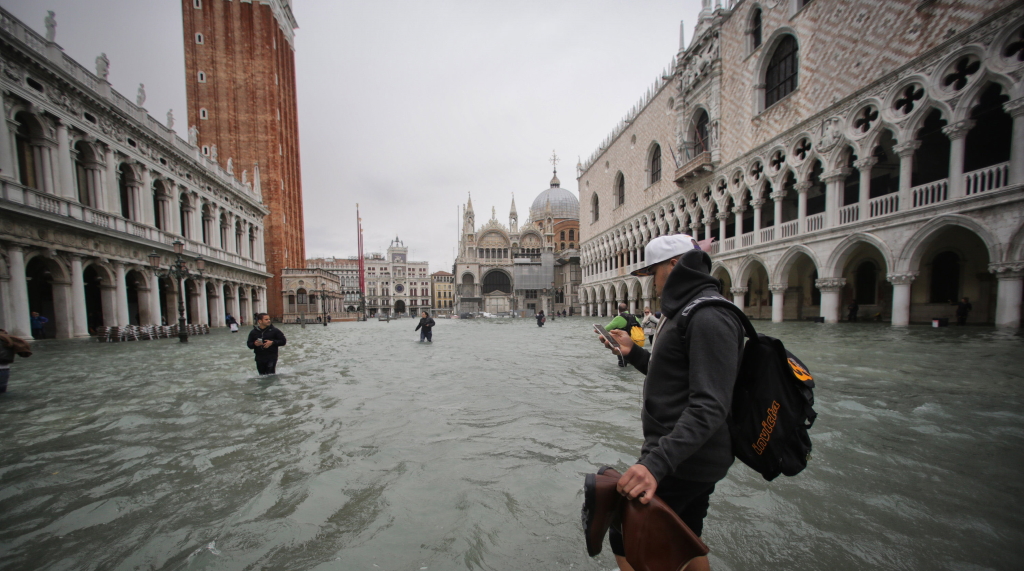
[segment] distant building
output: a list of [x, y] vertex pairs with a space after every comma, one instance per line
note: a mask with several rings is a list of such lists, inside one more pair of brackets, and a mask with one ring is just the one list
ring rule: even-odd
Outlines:
[[332, 320], [351, 318], [346, 311], [341, 281], [337, 274], [327, 270], [300, 268], [296, 269], [284, 268], [282, 272], [282, 306], [284, 310], [282, 321], [286, 323], [295, 323], [304, 318], [306, 322], [320, 322], [330, 316]]
[[475, 225], [475, 215], [471, 199], [465, 204], [462, 229], [455, 268], [455, 312], [460, 313], [486, 312], [501, 315], [531, 315], [541, 309], [548, 313], [563, 311], [578, 314], [580, 310], [578, 293], [581, 277], [579, 269], [579, 202], [573, 193], [560, 187], [560, 182], [555, 173], [548, 188], [540, 193], [531, 205], [529, 218], [520, 230], [514, 198], [511, 205], [508, 226], [501, 225], [492, 207], [492, 219], [478, 229]]
[[434, 315], [442, 315], [451, 314], [453, 310], [454, 300], [454, 278], [453, 274], [443, 271], [439, 271], [431, 274], [431, 279], [433, 299], [432, 307]]
[[416, 316], [422, 311], [429, 311], [431, 307], [431, 285], [428, 262], [408, 261], [408, 249], [397, 236], [391, 243], [385, 256], [379, 253], [368, 255], [364, 257], [366, 288], [366, 315], [409, 316]]
[[334, 274], [339, 278], [341, 290], [343, 295], [345, 311], [353, 312], [359, 309], [361, 301], [359, 286], [359, 278], [358, 257], [343, 258], [327, 257], [306, 259], [306, 267], [312, 269], [317, 268], [326, 270]]
[[583, 204], [583, 302], [587, 315], [614, 315], [616, 302], [658, 308], [652, 278], [628, 275], [645, 264], [645, 245], [658, 236], [679, 233], [717, 239], [710, 251], [724, 293], [751, 316], [776, 321], [823, 317], [827, 323], [845, 319], [851, 307], [859, 307], [860, 316], [901, 325], [954, 316], [957, 300], [968, 296], [973, 307], [967, 322], [1019, 327], [1024, 285], [1024, 53], [1024, 6], [1018, 1], [823, 0], [704, 2], [693, 39], [681, 44], [669, 67], [578, 171]]
[[244, 183], [259, 176], [262, 182], [263, 196], [270, 211], [265, 220], [266, 234], [265, 252], [267, 268], [273, 275], [269, 281], [269, 312], [275, 320], [283, 315], [281, 269], [297, 267], [306, 261], [300, 165], [294, 53], [294, 31], [298, 26], [292, 13], [290, 0], [229, 1], [217, 0], [181, 0], [185, 58], [188, 129], [205, 156], [216, 162]]
[[[45, 336], [62, 338], [87, 336], [99, 327], [174, 324], [178, 318], [179, 282], [159, 276], [175, 258], [172, 243], [180, 240], [192, 271], [196, 257], [206, 261], [204, 274], [184, 282], [186, 318], [189, 323], [223, 326], [228, 312], [247, 325], [255, 312], [265, 311], [267, 301], [263, 219], [269, 212], [261, 197], [259, 179], [248, 185], [241, 183], [207, 155], [111, 87], [106, 78], [109, 62], [102, 56], [96, 60], [96, 75], [63, 53], [61, 49], [0, 8], [0, 97], [5, 115], [0, 124], [0, 326], [21, 337], [30, 336], [30, 310], [49, 318]], [[150, 266], [149, 254], [159, 254], [159, 271]]]

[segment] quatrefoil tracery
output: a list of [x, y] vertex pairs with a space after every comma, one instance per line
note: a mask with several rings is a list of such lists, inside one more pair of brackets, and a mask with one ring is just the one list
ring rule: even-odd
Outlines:
[[908, 115], [915, 109], [915, 103], [923, 98], [924, 94], [924, 89], [916, 84], [910, 84], [902, 92], [901, 97], [896, 100], [893, 107], [902, 115]]
[[858, 114], [858, 116], [853, 125], [860, 133], [865, 133], [869, 131], [878, 117], [878, 111], [873, 107], [875, 106], [868, 105], [861, 110]]
[[943, 86], [946, 87], [952, 86], [954, 91], [958, 91], [964, 88], [970, 80], [970, 77], [979, 71], [981, 62], [972, 56], [965, 56], [957, 61], [952, 72], [946, 75], [943, 80]]

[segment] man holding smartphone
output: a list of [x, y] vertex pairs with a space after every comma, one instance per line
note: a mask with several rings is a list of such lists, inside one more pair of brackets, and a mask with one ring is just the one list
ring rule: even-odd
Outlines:
[[[608, 332], [617, 342], [617, 348], [601, 337], [602, 343], [646, 375], [641, 415], [644, 441], [638, 461], [623, 474], [617, 485], [618, 493], [646, 504], [655, 493], [672, 508], [696, 535], [701, 535], [710, 497], [717, 482], [724, 478], [734, 459], [726, 419], [731, 407], [731, 399], [744, 344], [743, 326], [725, 307], [705, 307], [691, 314], [686, 329], [681, 329], [682, 309], [698, 297], [721, 297], [721, 283], [710, 275], [711, 259], [690, 235], [672, 235], [655, 238], [645, 247], [645, 257], [649, 265], [632, 273], [639, 276], [653, 276], [656, 294], [661, 298], [662, 316], [650, 352], [634, 345], [628, 333], [618, 330]], [[612, 528], [608, 537], [620, 569], [632, 571], [626, 560], [621, 534]], [[704, 571], [710, 569], [707, 557], [700, 557], [687, 566], [687, 571]]]
[[257, 324], [250, 333], [247, 342], [247, 346], [254, 351], [257, 368], [260, 375], [275, 374], [278, 357], [278, 347], [286, 345], [286, 338], [283, 333], [272, 325], [269, 315], [265, 313], [258, 313], [256, 316]]

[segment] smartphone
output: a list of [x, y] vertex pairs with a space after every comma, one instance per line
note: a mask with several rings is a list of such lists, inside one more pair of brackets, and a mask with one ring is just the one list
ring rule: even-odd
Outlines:
[[602, 326], [598, 324], [594, 324], [594, 330], [598, 333], [610, 343], [614, 347], [619, 349], [620, 345], [610, 333]]

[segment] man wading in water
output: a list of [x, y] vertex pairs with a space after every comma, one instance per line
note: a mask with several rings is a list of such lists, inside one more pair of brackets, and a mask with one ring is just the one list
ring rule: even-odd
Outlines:
[[271, 320], [268, 314], [264, 313], [256, 314], [257, 324], [250, 333], [247, 342], [247, 346], [254, 350], [257, 369], [260, 375], [275, 374], [276, 365], [278, 358], [278, 347], [286, 344], [285, 334], [271, 324]]
[[[655, 238], [645, 247], [645, 259], [651, 263], [632, 275], [653, 275], [656, 293], [661, 297], [662, 315], [651, 352], [634, 345], [628, 333], [617, 330], [608, 332], [616, 339], [627, 362], [646, 374], [641, 415], [644, 441], [638, 461], [623, 474], [616, 487], [620, 494], [647, 504], [655, 493], [672, 508], [696, 535], [701, 535], [710, 497], [718, 481], [724, 478], [734, 459], [726, 419], [741, 358], [744, 339], [742, 323], [725, 308], [707, 307], [694, 312], [685, 331], [680, 330], [681, 310], [691, 301], [699, 297], [720, 297], [721, 283], [710, 275], [711, 259], [689, 235], [672, 235]], [[619, 569], [633, 571], [627, 562], [621, 534], [613, 528], [608, 535]], [[706, 571], [710, 569], [707, 557], [695, 558], [687, 567], [686, 571]], [[601, 338], [606, 347], [616, 351]]]

